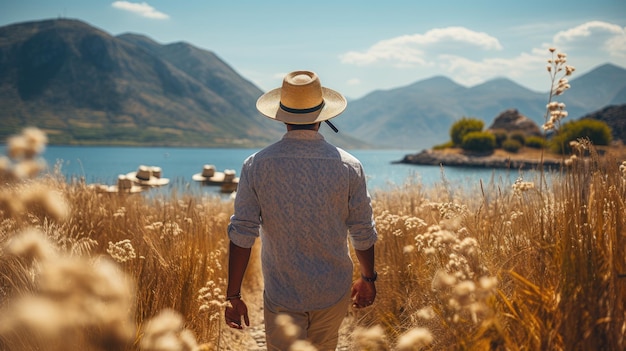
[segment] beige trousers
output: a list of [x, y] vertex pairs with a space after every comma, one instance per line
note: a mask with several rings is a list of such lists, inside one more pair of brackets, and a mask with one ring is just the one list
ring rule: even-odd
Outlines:
[[[346, 316], [351, 301], [350, 294], [350, 290], [337, 304], [325, 309], [302, 312], [294, 312], [274, 304], [264, 295], [264, 312], [266, 339], [268, 351], [288, 351], [292, 343], [297, 340], [307, 340], [320, 351], [335, 351], [338, 341], [338, 332], [341, 324]], [[292, 318], [288, 323], [281, 315], [286, 315]]]

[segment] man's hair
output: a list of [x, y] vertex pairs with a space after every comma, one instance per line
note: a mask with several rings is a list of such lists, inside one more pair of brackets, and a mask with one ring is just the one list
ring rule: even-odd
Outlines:
[[309, 124], [288, 124], [292, 130], [314, 130], [319, 122], [315, 123]]

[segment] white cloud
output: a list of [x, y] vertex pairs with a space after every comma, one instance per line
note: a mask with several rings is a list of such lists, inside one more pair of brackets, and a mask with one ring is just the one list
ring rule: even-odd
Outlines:
[[347, 81], [347, 85], [353, 86], [362, 84], [361, 83], [361, 80], [357, 78], [352, 78]]
[[471, 86], [484, 82], [486, 80], [497, 77], [506, 77], [518, 81], [522, 80], [530, 75], [543, 74], [547, 77], [547, 73], [542, 70], [550, 54], [548, 50], [545, 50], [536, 50], [531, 53], [522, 53], [515, 57], [509, 58], [487, 58], [480, 60], [471, 60], [464, 57], [449, 55], [441, 55], [439, 58], [441, 62], [441, 66], [450, 76], [454, 76], [459, 83]]
[[449, 27], [445, 28], [438, 28], [430, 30], [424, 34], [405, 35], [381, 41], [373, 45], [365, 52], [350, 51], [340, 56], [341, 62], [349, 64], [362, 65], [372, 64], [381, 61], [387, 61], [396, 66], [428, 66], [433, 64], [431, 56], [433, 52], [458, 48], [460, 44], [472, 46], [484, 50], [501, 50], [502, 48], [497, 38], [491, 36], [483, 32], [476, 32], [463, 27]]
[[537, 34], [543, 31], [544, 35], [552, 40], [532, 46], [518, 48], [519, 43], [505, 43], [506, 52], [498, 39], [484, 33], [477, 32], [461, 27], [452, 27], [430, 30], [423, 34], [405, 35], [377, 42], [364, 52], [351, 51], [339, 56], [342, 63], [362, 66], [378, 64], [379, 68], [388, 70], [389, 67], [403, 68], [396, 73], [402, 76], [413, 76], [442, 74], [453, 77], [458, 82], [469, 87], [497, 77], [506, 77], [538, 91], [548, 90], [550, 82], [545, 66], [551, 55], [547, 48], [555, 47], [558, 52], [568, 53], [568, 63], [576, 67], [578, 72], [583, 72], [603, 63], [612, 62], [622, 65], [626, 64], [626, 27], [601, 21], [590, 21], [559, 32], [551, 32], [549, 27], [532, 27]]
[[112, 3], [112, 7], [137, 14], [143, 17], [154, 19], [167, 19], [170, 17], [166, 14], [158, 11], [147, 3], [145, 2], [139, 3], [135, 3], [127, 1], [116, 1]]
[[615, 36], [607, 40], [605, 46], [608, 50], [610, 55], [620, 59], [626, 59], [626, 28], [624, 28], [624, 33], [620, 34], [622, 35]]
[[616, 35], [624, 35], [624, 29], [617, 25], [611, 24], [606, 22], [596, 21], [591, 21], [567, 30], [558, 32], [554, 37], [555, 43], [566, 42], [570, 42], [582, 37], [589, 37], [595, 32], [603, 32], [610, 33]]
[[[564, 52], [568, 54], [568, 60], [577, 68], [589, 69], [602, 62], [598, 62], [598, 57], [602, 55], [600, 51], [605, 51], [611, 57], [622, 60], [626, 57], [626, 28], [614, 24], [597, 21], [591, 21], [559, 32], [554, 35], [551, 43], [544, 43], [538, 47], [532, 48], [513, 57], [496, 57], [473, 60], [465, 56], [444, 54], [437, 56], [438, 67], [452, 76], [460, 83], [472, 86], [494, 77], [507, 77], [520, 82], [533, 80], [540, 81], [548, 75], [544, 69], [547, 61], [551, 56], [547, 48], [554, 47], [559, 52]], [[605, 61], [609, 61], [608, 56]], [[579, 63], [583, 67], [578, 67]]]
[[560, 47], [564, 50], [576, 49], [597, 50], [602, 50], [606, 52], [611, 56], [619, 58], [626, 58], [626, 28], [613, 24], [600, 21], [590, 21], [570, 29], [558, 32], [553, 39], [555, 47]]

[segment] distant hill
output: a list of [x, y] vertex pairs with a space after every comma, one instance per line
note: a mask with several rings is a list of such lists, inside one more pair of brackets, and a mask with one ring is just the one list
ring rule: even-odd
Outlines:
[[[0, 28], [0, 108], [3, 124], [0, 128], [0, 138], [26, 125], [34, 125], [47, 131], [52, 143], [83, 144], [103, 144], [239, 146], [254, 146], [273, 140], [280, 134], [277, 125], [259, 118], [253, 102], [262, 92], [252, 84], [242, 78], [231, 68], [212, 53], [181, 44], [176, 56], [169, 53], [177, 49], [171, 45], [158, 49], [156, 42], [151, 49], [134, 43], [131, 35], [117, 38], [79, 21], [63, 19], [18, 24]], [[184, 69], [183, 62], [202, 62], [202, 69], [212, 73], [195, 75], [194, 68]]]
[[[115, 37], [78, 20], [58, 19], [16, 24], [0, 28], [0, 141], [26, 126], [36, 126], [46, 131], [52, 144], [205, 146], [212, 147], [260, 147], [279, 139], [284, 132], [284, 126], [261, 116], [255, 108], [255, 101], [263, 92], [237, 73], [214, 53], [183, 43], [161, 45], [144, 36], [127, 34]], [[344, 145], [363, 146], [361, 142], [346, 138]]]
[[[463, 117], [479, 118], [485, 121], [485, 125], [489, 125], [502, 112], [514, 108], [540, 125], [544, 124], [545, 108], [548, 99], [549, 81], [546, 82], [546, 93], [533, 92], [508, 79], [498, 78], [473, 87], [464, 87], [445, 77], [434, 77], [404, 87], [383, 91], [373, 92], [358, 100], [352, 101], [349, 107], [336, 124], [344, 129], [349, 129], [355, 137], [367, 139], [387, 147], [408, 148], [429, 147], [449, 140], [449, 129], [455, 121]], [[583, 75], [574, 75], [570, 82], [572, 87], [562, 95], [554, 99], [565, 103], [571, 120], [600, 109], [606, 106], [626, 103], [626, 69], [607, 64], [599, 67]]]
[[[36, 126], [47, 131], [51, 144], [235, 147], [262, 147], [280, 138], [284, 131], [283, 125], [263, 117], [256, 111], [255, 104], [262, 91], [238, 73], [214, 53], [183, 42], [162, 45], [143, 35], [129, 34], [114, 36], [78, 20], [56, 19], [0, 26], [0, 142], [26, 126]], [[344, 148], [390, 147], [408, 149], [429, 146], [447, 141], [449, 129], [454, 122], [463, 117], [482, 118], [487, 126], [504, 111], [514, 108], [540, 125], [543, 121], [548, 93], [533, 92], [507, 79], [495, 79], [473, 87], [464, 87], [445, 77], [433, 77], [404, 87], [371, 93], [364, 97], [350, 102], [346, 111], [332, 122], [341, 130], [337, 135], [324, 126], [321, 130], [328, 140]], [[574, 74], [571, 89], [557, 99], [566, 103], [570, 117], [575, 118], [608, 106], [626, 104], [626, 70], [613, 65], [603, 65], [583, 75]]]
[[607, 124], [612, 129], [612, 137], [614, 141], [621, 140], [622, 143], [626, 143], [626, 103], [621, 105], [612, 105], [584, 116], [581, 118], [599, 120]]

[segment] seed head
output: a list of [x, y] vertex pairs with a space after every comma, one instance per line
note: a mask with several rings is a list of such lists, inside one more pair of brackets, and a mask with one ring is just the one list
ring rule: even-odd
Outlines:
[[433, 343], [433, 337], [429, 330], [425, 328], [414, 328], [405, 333], [399, 337], [397, 345], [397, 351], [414, 351], [419, 350]]

